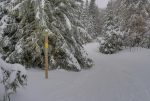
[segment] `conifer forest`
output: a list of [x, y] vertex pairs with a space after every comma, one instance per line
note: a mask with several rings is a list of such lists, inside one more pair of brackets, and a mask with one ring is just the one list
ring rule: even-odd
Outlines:
[[0, 101], [150, 101], [150, 25], [150, 0], [0, 0]]

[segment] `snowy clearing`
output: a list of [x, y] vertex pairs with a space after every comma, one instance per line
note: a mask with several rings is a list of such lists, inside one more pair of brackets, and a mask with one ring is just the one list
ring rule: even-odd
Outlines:
[[93, 60], [95, 64], [93, 68], [88, 70], [84, 70], [80, 72], [70, 72], [62, 70], [58, 70], [52, 71], [49, 72], [49, 79], [47, 80], [44, 79], [44, 71], [36, 70], [28, 70], [28, 85], [27, 87], [22, 89], [18, 89], [18, 93], [12, 96], [12, 101], [150, 101], [150, 78], [149, 80], [150, 74], [150, 50], [147, 49], [137, 48], [132, 49], [131, 51], [127, 49], [117, 54], [111, 55], [104, 55], [99, 53], [98, 50], [99, 45], [95, 42], [85, 45], [85, 49], [87, 50], [89, 55]]

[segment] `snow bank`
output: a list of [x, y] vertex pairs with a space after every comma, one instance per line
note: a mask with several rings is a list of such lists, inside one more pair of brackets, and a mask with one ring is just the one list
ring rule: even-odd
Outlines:
[[[22, 65], [16, 64], [11, 64], [7, 63], [0, 58], [0, 88], [2, 85], [5, 89], [5, 94], [7, 94], [3, 96], [9, 97], [10, 95], [11, 94], [17, 91], [16, 90], [16, 89], [21, 86], [23, 86], [27, 84], [27, 74], [25, 69]], [[0, 95], [1, 93], [3, 91], [0, 91]]]

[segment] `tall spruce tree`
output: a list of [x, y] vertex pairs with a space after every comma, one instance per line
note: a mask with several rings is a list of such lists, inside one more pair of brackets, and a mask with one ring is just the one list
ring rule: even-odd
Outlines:
[[[139, 46], [147, 48], [149, 48], [149, 40], [150, 36], [149, 31], [150, 33], [149, 23], [146, 23], [150, 21], [149, 16], [150, 18], [150, 13], [149, 6], [150, 4], [148, 0], [116, 0], [111, 3], [112, 7], [113, 14], [114, 16], [111, 22], [115, 22], [115, 23], [113, 24], [119, 28], [119, 33], [123, 33], [120, 35], [124, 35], [122, 37], [122, 45], [126, 47], [135, 47]], [[109, 31], [109, 29], [105, 28], [106, 23], [110, 20], [106, 20], [103, 29], [103, 33], [105, 38], [106, 38], [105, 33], [107, 31]], [[110, 3], [109, 3], [107, 8], [108, 10], [110, 6]], [[117, 24], [115, 21], [119, 22]], [[107, 12], [107, 10], [105, 11]], [[107, 13], [105, 14], [107, 15]]]
[[112, 8], [112, 2], [111, 0], [108, 4], [106, 11], [106, 13], [104, 17], [104, 24], [102, 32], [104, 37], [103, 41], [102, 39], [101, 41], [99, 50], [101, 50], [99, 51], [105, 54], [112, 54], [122, 49], [123, 43], [122, 44], [122, 39], [123, 33], [120, 32], [120, 28], [118, 24], [118, 18], [114, 16], [114, 14]]
[[96, 0], [91, 0], [89, 6], [89, 19], [91, 26], [90, 24], [89, 33], [93, 34], [92, 35], [94, 39], [95, 38], [99, 35], [101, 34], [101, 28], [100, 24], [101, 24], [100, 20], [99, 9], [95, 3]]
[[78, 8], [82, 5], [82, 0], [2, 0], [0, 2], [3, 6], [0, 5], [0, 10], [4, 13], [0, 15], [1, 19], [0, 28], [1, 32], [0, 33], [0, 40], [2, 45], [0, 47], [1, 52], [4, 56], [5, 60], [12, 63], [19, 63], [24, 65], [28, 67], [38, 67], [43, 68], [44, 60], [44, 37], [45, 31], [48, 31], [49, 39], [49, 61], [50, 69], [62, 68], [69, 70], [79, 71], [84, 68], [89, 68], [92, 64], [91, 60], [87, 58], [86, 52], [84, 50], [82, 46], [83, 40], [82, 36], [88, 36], [86, 32], [81, 36], [79, 33], [83, 32], [84, 26], [82, 26], [78, 17]]

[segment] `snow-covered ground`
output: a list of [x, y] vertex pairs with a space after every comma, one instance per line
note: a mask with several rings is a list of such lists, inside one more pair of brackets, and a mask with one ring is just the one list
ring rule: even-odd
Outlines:
[[44, 79], [44, 71], [38, 70], [28, 70], [28, 85], [27, 87], [22, 89], [18, 89], [18, 93], [12, 96], [12, 101], [150, 101], [150, 50], [146, 49], [136, 48], [132, 49], [131, 51], [127, 49], [117, 54], [111, 55], [104, 55], [99, 53], [98, 50], [99, 45], [95, 42], [85, 45], [86, 50], [87, 50], [89, 55], [93, 60], [95, 64], [92, 68], [88, 70], [84, 70], [80, 72], [70, 72], [62, 70], [58, 70], [52, 71], [49, 72], [49, 79], [47, 80]]

